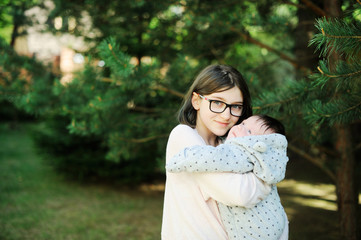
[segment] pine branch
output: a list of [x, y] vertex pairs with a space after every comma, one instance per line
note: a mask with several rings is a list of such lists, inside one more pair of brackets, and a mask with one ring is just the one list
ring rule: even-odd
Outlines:
[[336, 175], [328, 168], [323, 164], [325, 161], [325, 159], [314, 156], [308, 153], [303, 150], [298, 148], [295, 146], [291, 144], [288, 144], [288, 148], [299, 155], [303, 158], [309, 161], [313, 164], [317, 166], [323, 171], [335, 182], [336, 182]]
[[352, 95], [346, 99], [342, 99], [331, 101], [325, 104], [318, 100], [314, 101], [310, 106], [311, 110], [310, 113], [304, 118], [311, 124], [327, 122], [332, 125], [339, 123], [346, 124], [351, 123], [356, 120], [361, 119], [361, 102], [357, 96], [352, 99]]
[[301, 65], [294, 59], [290, 57], [278, 50], [253, 38], [250, 35], [243, 33], [236, 28], [232, 26], [231, 25], [230, 30], [235, 33], [236, 33], [241, 37], [248, 42], [258, 46], [262, 48], [264, 48], [271, 52], [275, 53], [277, 55], [282, 59], [287, 61], [297, 69], [298, 69], [305, 73], [305, 75], [307, 75], [311, 73], [311, 70], [306, 67]]
[[321, 32], [322, 30], [322, 35], [327, 37], [330, 38], [340, 39], [341, 38], [347, 38], [345, 39], [350, 38], [361, 39], [361, 36], [351, 36], [353, 35], [349, 36], [340, 36], [332, 35], [325, 33], [324, 29], [322, 27]]
[[306, 9], [305, 8], [307, 7], [301, 4], [297, 4], [290, 1], [282, 0], [279, 1], [283, 4], [294, 6], [298, 8]]
[[[300, 103], [304, 101], [314, 90], [313, 88], [309, 88], [308, 83], [301, 81], [297, 82], [292, 82], [289, 84], [284, 86], [283, 88], [277, 89], [277, 91], [269, 92], [265, 92], [257, 99], [255, 99], [255, 105], [252, 109], [260, 111], [270, 108], [277, 110], [282, 106], [289, 105], [293, 103]], [[293, 110], [293, 108], [287, 107], [288, 110]]]
[[322, 9], [320, 8], [311, 1], [307, 0], [301, 0], [305, 5], [318, 15], [321, 16], [327, 16], [326, 12]]
[[334, 64], [335, 65], [334, 72], [330, 72], [329, 67], [329, 62], [325, 60], [321, 60], [317, 68], [320, 74], [315, 74], [311, 77], [313, 78], [312, 85], [315, 87], [321, 86], [321, 90], [330, 80], [334, 80], [336, 84], [336, 90], [342, 89], [346, 90], [351, 89], [357, 89], [357, 86], [359, 86], [359, 81], [361, 74], [361, 64], [358, 62], [351, 62], [339, 61]]
[[149, 113], [158, 113], [164, 110], [162, 109], [158, 109], [145, 107], [137, 106], [133, 106], [131, 107], [127, 107], [131, 110], [136, 112]]
[[254, 111], [255, 110], [261, 110], [267, 108], [274, 108], [274, 107], [283, 105], [294, 101], [301, 97], [300, 95], [298, 96], [294, 96], [287, 99], [283, 99], [279, 101], [274, 102], [267, 104], [265, 104], [261, 106], [256, 106], [252, 107]]
[[334, 75], [330, 75], [322, 71], [322, 70], [319, 65], [317, 68], [320, 73], [330, 78], [338, 78], [351, 77], [355, 75], [361, 74], [361, 70], [359, 71], [354, 72], [346, 74]]
[[161, 135], [153, 136], [142, 138], [137, 138], [139, 139], [133, 138], [131, 139], [127, 138], [119, 137], [119, 140], [124, 141], [128, 141], [132, 143], [144, 143], [152, 141], [160, 138], [164, 138], [169, 136], [169, 134], [163, 134]]
[[171, 93], [171, 94], [181, 98], [185, 97], [184, 96], [184, 94], [176, 90], [171, 89], [163, 85], [157, 84], [159, 85], [156, 85], [152, 87], [151, 88], [155, 90], [160, 90], [166, 92]]
[[130, 75], [134, 73], [134, 66], [130, 62], [130, 56], [122, 52], [119, 48], [119, 46], [116, 42], [114, 38], [108, 38], [100, 43], [98, 47], [99, 53], [102, 59], [104, 60], [105, 64], [111, 68], [112, 72], [115, 76], [119, 77], [124, 80], [128, 79]]
[[[151, 87], [151, 89], [155, 90], [159, 90], [162, 91], [167, 92], [175, 96], [182, 98], [184, 97], [184, 94], [176, 90], [170, 89], [170, 88], [163, 85], [158, 84], [156, 85]], [[103, 77], [101, 80], [104, 82], [106, 82], [113, 83], [117, 85], [121, 85], [121, 81], [112, 79], [113, 78], [107, 78]]]
[[100, 80], [104, 82], [106, 82], [113, 83], [117, 85], [120, 85], [122, 83], [118, 80], [115, 80], [111, 78], [108, 78], [104, 77]]
[[361, 45], [360, 43], [361, 37], [359, 34], [361, 31], [361, 22], [350, 23], [343, 19], [329, 19], [323, 18], [317, 20], [316, 27], [321, 33], [315, 35], [315, 37], [311, 40], [309, 45], [316, 45], [316, 50], [320, 50], [320, 55], [324, 56], [328, 56], [334, 52], [337, 52], [341, 55], [351, 59], [358, 60], [359, 54], [361, 51]]

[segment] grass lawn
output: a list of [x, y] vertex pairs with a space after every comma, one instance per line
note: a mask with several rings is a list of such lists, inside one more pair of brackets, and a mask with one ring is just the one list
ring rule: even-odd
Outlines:
[[83, 185], [67, 181], [54, 173], [51, 168], [44, 164], [34, 151], [31, 139], [26, 130], [29, 126], [21, 127], [17, 130], [9, 130], [6, 125], [0, 124], [0, 240], [23, 240], [30, 239], [39, 240], [74, 239], [78, 240], [105, 239], [114, 239], [145, 240], [160, 239], [161, 218], [163, 199], [163, 191], [151, 191], [147, 188], [131, 190], [130, 189], [122, 190], [104, 186], [88, 185]]
[[[86, 185], [68, 181], [55, 174], [35, 153], [31, 138], [26, 130], [33, 125], [24, 125], [15, 130], [9, 130], [6, 124], [0, 124], [0, 239], [7, 240], [24, 240], [29, 239], [40, 240], [73, 239], [77, 240], [106, 239], [147, 240], [160, 239], [160, 232], [163, 197], [162, 186], [145, 186], [134, 189], [118, 189], [114, 187], [99, 185]], [[279, 192], [290, 221], [290, 240], [316, 239], [321, 240], [334, 240], [339, 239], [334, 187], [322, 173], [306, 162], [292, 158], [287, 169], [286, 180], [279, 184]]]

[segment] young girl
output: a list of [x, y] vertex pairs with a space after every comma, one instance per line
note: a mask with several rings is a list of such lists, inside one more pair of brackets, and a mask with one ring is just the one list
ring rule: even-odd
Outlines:
[[[217, 240], [228, 239], [226, 231], [221, 219], [217, 202], [230, 206], [252, 207], [267, 196], [271, 190], [270, 186], [259, 179], [252, 172], [243, 174], [233, 173], [167, 173], [162, 224], [162, 240], [172, 239], [193, 240], [198, 239]], [[220, 144], [220, 137], [225, 136], [230, 128], [252, 114], [250, 94], [246, 83], [241, 74], [233, 67], [221, 65], [212, 65], [207, 67], [198, 75], [185, 97], [184, 102], [179, 114], [179, 120], [181, 124], [175, 127], [169, 136], [166, 153], [166, 161], [169, 161], [172, 157], [185, 148], [196, 145], [207, 145], [216, 146]]]
[[240, 124], [232, 127], [227, 137], [227, 141], [223, 144], [217, 147], [207, 146], [193, 146], [182, 151], [168, 162], [166, 169], [171, 172], [179, 172], [183, 171], [192, 172], [235, 172], [242, 173], [253, 171], [257, 177], [272, 185], [272, 190], [268, 197], [252, 208], [236, 207], [230, 207], [218, 202], [218, 204], [222, 220], [226, 228], [229, 239], [260, 239], [276, 240], [288, 238], [287, 217], [280, 200], [275, 184], [283, 180], [288, 159], [287, 154], [287, 142], [283, 124], [271, 117], [264, 115], [254, 115], [245, 120]]

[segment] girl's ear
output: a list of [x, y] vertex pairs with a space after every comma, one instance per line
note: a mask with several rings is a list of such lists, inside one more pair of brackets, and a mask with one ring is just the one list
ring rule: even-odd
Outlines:
[[192, 97], [192, 101], [191, 99], [192, 105], [193, 107], [196, 111], [200, 109], [200, 99], [198, 95], [194, 92], [193, 91]]

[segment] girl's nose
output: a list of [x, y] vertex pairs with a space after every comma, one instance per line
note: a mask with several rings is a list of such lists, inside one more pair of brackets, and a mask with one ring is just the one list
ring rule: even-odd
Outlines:
[[224, 112], [221, 113], [222, 118], [226, 120], [230, 119], [231, 117], [232, 116], [230, 112], [230, 108], [229, 107], [225, 109]]

